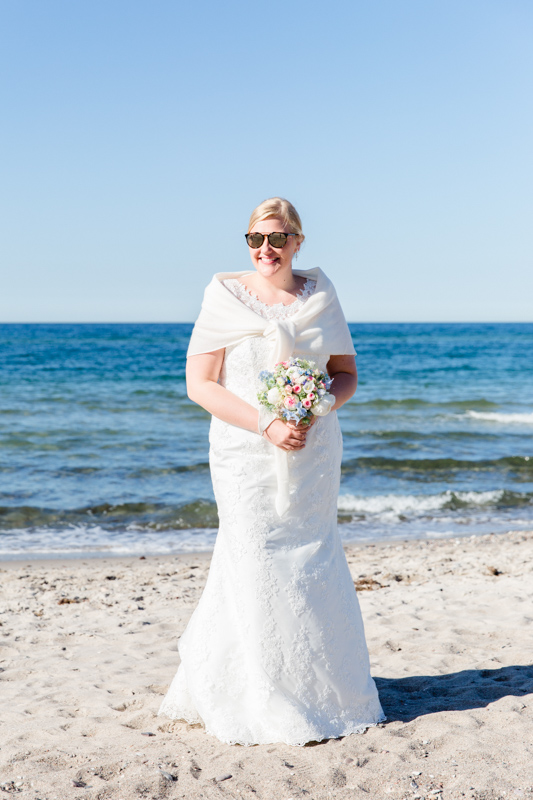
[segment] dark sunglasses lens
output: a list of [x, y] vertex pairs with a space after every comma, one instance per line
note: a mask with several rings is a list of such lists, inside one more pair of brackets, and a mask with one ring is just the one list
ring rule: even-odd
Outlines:
[[262, 244], [264, 239], [263, 235], [259, 233], [249, 234], [246, 236], [247, 242], [250, 248], [255, 249], [259, 248]]
[[288, 238], [287, 234], [283, 233], [271, 233], [269, 236], [269, 241], [272, 247], [279, 248], [283, 248], [286, 243]]

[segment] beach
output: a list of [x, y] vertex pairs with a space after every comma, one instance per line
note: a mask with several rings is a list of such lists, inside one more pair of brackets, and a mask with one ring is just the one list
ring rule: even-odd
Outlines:
[[135, 798], [255, 798], [259, 800], [375, 798], [533, 798], [533, 532], [516, 531], [505, 534], [345, 546], [345, 550], [362, 607], [371, 665], [388, 721], [361, 734], [299, 748], [280, 744], [246, 747], [224, 745], [199, 727], [157, 716], [158, 707], [178, 665], [177, 641], [200, 597], [208, 573], [209, 553], [146, 557], [7, 561], [0, 564], [0, 679], [2, 706], [0, 725], [0, 794], [44, 800], [131, 800]]

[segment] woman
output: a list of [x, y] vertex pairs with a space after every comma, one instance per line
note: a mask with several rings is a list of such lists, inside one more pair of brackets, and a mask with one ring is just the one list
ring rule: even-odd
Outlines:
[[274, 197], [261, 203], [251, 215], [247, 238], [254, 271], [216, 274], [207, 288], [188, 351], [187, 384], [189, 397], [213, 415], [210, 431], [210, 466], [220, 525], [205, 591], [178, 645], [182, 662], [158, 713], [174, 718], [204, 723], [206, 730], [227, 743], [253, 744], [283, 742], [294, 746], [362, 731], [384, 719], [369, 663], [359, 606], [337, 530], [337, 509], [342, 443], [336, 412], [319, 418], [309, 428], [286, 423], [258, 405], [259, 372], [291, 356], [310, 358], [333, 378], [334, 410], [340, 408], [355, 392], [357, 380], [353, 344], [333, 286], [321, 270], [293, 271], [292, 262], [304, 240], [300, 218], [290, 202]]

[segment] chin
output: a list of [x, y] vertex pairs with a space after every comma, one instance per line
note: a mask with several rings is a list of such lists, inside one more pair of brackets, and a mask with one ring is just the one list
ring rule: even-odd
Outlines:
[[290, 262], [288, 265], [280, 261], [275, 262], [277, 263], [267, 265], [262, 262], [258, 262], [258, 268], [264, 271], [275, 272], [284, 271], [291, 268]]
[[260, 263], [255, 267], [260, 273], [266, 276], [275, 274], [279, 269], [279, 264], [271, 265], [264, 265]]

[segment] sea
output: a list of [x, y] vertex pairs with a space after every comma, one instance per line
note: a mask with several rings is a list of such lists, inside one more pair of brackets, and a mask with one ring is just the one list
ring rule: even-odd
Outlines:
[[[209, 414], [186, 398], [185, 357], [192, 324], [0, 324], [0, 559], [166, 554], [212, 550], [218, 523], [208, 464]], [[338, 513], [339, 532], [346, 543], [471, 536], [533, 528], [533, 324], [382, 323], [349, 325], [357, 352], [358, 392], [339, 412], [344, 446]]]

